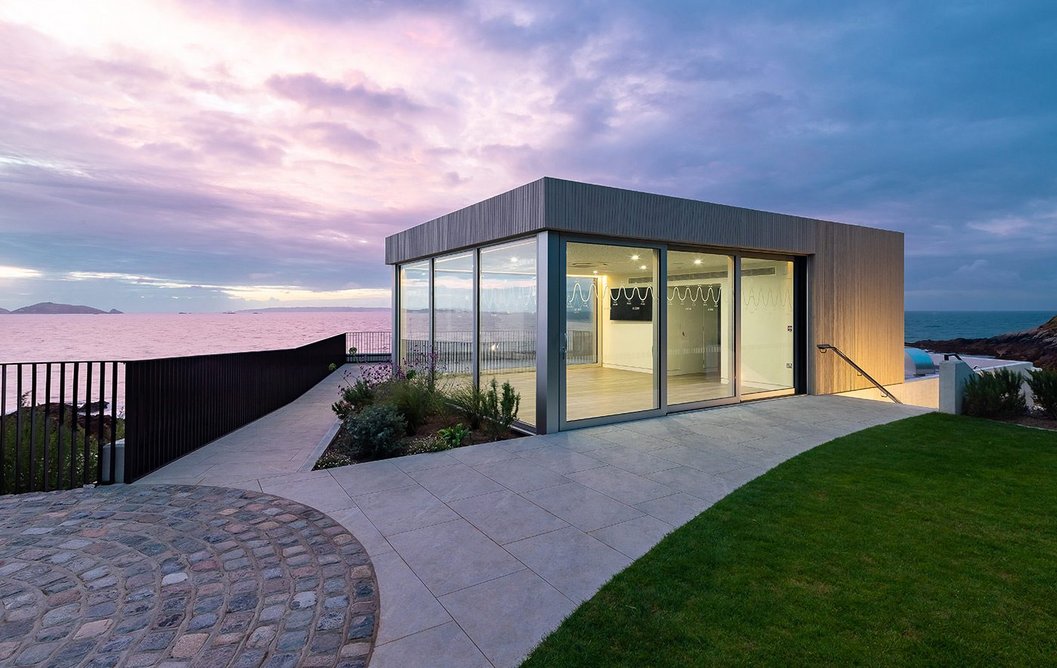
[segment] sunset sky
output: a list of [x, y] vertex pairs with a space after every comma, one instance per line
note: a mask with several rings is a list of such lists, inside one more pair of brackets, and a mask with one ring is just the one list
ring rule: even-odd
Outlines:
[[45, 299], [132, 311], [207, 311], [289, 305], [387, 306], [390, 274], [383, 262], [383, 238], [388, 234], [546, 175], [905, 231], [907, 303], [909, 309], [1057, 309], [1057, 2], [574, 2], [570, 0], [513, 2], [201, 0], [0, 0], [0, 307], [11, 309]]

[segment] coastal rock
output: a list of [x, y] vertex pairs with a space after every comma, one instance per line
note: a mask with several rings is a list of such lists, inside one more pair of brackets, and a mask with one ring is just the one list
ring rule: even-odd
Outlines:
[[993, 337], [973, 339], [960, 338], [949, 340], [924, 340], [908, 343], [908, 345], [935, 352], [942, 352], [991, 356], [1003, 359], [1031, 361], [1037, 367], [1057, 370], [1057, 315], [1036, 328], [1022, 332], [1005, 334]]

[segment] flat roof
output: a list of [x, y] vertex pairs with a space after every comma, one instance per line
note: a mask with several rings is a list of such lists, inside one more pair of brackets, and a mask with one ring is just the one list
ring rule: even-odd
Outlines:
[[[744, 249], [782, 254], [805, 255], [817, 252], [820, 237], [833, 238], [838, 228], [898, 237], [901, 246], [903, 233], [823, 220], [547, 177], [532, 182], [387, 237], [385, 241], [386, 264], [400, 263], [550, 230], [587, 235], [730, 249]], [[819, 235], [821, 228], [827, 228], [829, 234]]]

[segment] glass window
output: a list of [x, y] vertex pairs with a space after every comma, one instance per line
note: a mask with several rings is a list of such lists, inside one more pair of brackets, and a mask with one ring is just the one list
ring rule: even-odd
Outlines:
[[423, 364], [429, 355], [429, 260], [409, 264], [401, 265], [399, 279], [399, 363], [404, 366], [417, 366]]
[[457, 383], [472, 382], [473, 310], [473, 291], [474, 253], [470, 251], [436, 258], [434, 264], [433, 290], [434, 296], [434, 350], [436, 369], [452, 378]]
[[669, 251], [667, 257], [667, 397], [669, 406], [734, 396], [733, 369], [734, 357], [733, 350], [734, 314], [732, 292], [733, 260], [730, 256], [695, 252]]
[[519, 421], [534, 426], [536, 415], [536, 321], [537, 302], [536, 239], [532, 238], [500, 245], [481, 248], [480, 253], [480, 385], [485, 388], [494, 377], [499, 385], [508, 381], [520, 396]]
[[740, 384], [742, 395], [790, 389], [794, 387], [793, 355], [794, 351], [793, 265], [790, 261], [743, 258], [741, 268], [741, 336], [742, 352]]
[[568, 242], [566, 248], [566, 327], [564, 344], [566, 421], [620, 414], [658, 408], [654, 342], [658, 326], [657, 306], [654, 300], [658, 253], [656, 249], [585, 243]]

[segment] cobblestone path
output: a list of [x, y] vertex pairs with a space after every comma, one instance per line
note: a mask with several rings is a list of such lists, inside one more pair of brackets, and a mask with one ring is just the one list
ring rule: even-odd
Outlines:
[[118, 485], [113, 487], [0, 497], [0, 665], [93, 666], [366, 666], [373, 647], [379, 615], [377, 585], [371, 562], [360, 543], [341, 526], [319, 511], [289, 500], [262, 493], [216, 487]]

